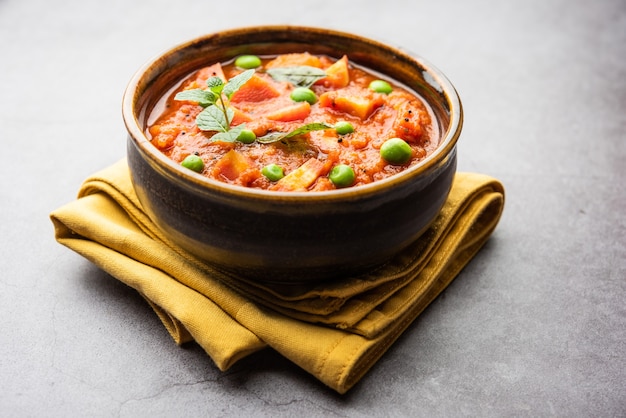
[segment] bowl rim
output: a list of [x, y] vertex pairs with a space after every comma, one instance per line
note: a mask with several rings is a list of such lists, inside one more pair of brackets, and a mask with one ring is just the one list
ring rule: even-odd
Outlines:
[[[373, 196], [399, 184], [408, 182], [424, 173], [436, 168], [454, 152], [460, 135], [463, 123], [463, 110], [461, 101], [455, 88], [446, 76], [435, 66], [419, 55], [365, 36], [348, 32], [320, 27], [288, 25], [257, 25], [227, 29], [198, 36], [173, 46], [157, 54], [142, 65], [133, 75], [127, 85], [122, 98], [122, 115], [129, 138], [159, 169], [161, 173], [177, 180], [181, 184], [204, 193], [218, 193], [223, 196], [237, 198], [304, 203], [314, 200], [330, 201], [352, 200], [356, 197]], [[285, 31], [301, 31], [320, 34], [329, 34], [338, 37], [360, 41], [391, 52], [422, 67], [424, 71], [432, 80], [426, 80], [445, 99], [449, 113], [449, 122], [437, 148], [422, 161], [392, 176], [360, 186], [326, 191], [273, 191], [246, 187], [218, 181], [189, 170], [185, 170], [155, 147], [146, 136], [138, 117], [144, 110], [138, 106], [140, 81], [144, 78], [149, 70], [166, 57], [215, 37], [238, 37], [254, 31], [280, 32]], [[253, 45], [253, 41], [245, 43]]]

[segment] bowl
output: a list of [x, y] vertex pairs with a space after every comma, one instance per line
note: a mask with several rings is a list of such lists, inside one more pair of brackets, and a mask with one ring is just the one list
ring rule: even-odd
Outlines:
[[[123, 99], [123, 118], [128, 132], [127, 157], [134, 189], [146, 213], [173, 243], [198, 258], [232, 275], [269, 284], [310, 284], [364, 273], [383, 264], [419, 237], [437, 216], [447, 198], [456, 169], [456, 145], [461, 132], [463, 116], [461, 103], [455, 88], [438, 69], [419, 56], [363, 36], [322, 28], [276, 25], [230, 29], [191, 40], [166, 51], [144, 65], [130, 80]], [[420, 94], [432, 108], [440, 129], [440, 144], [434, 152], [418, 164], [398, 174], [363, 186], [320, 192], [285, 192], [251, 189], [213, 180], [181, 167], [165, 156], [148, 139], [145, 130], [150, 111], [161, 97], [191, 72], [216, 62], [224, 62], [242, 54], [268, 55], [305, 51], [339, 58], [345, 54], [353, 62], [386, 75]]]

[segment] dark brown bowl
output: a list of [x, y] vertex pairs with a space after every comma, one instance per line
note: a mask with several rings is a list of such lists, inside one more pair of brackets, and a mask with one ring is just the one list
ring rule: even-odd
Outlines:
[[[141, 68], [130, 81], [123, 99], [123, 115], [128, 133], [128, 162], [137, 195], [149, 216], [173, 242], [198, 257], [223, 269], [263, 282], [297, 283], [330, 280], [341, 276], [357, 274], [380, 265], [420, 236], [437, 215], [446, 199], [456, 170], [456, 144], [462, 128], [462, 107], [455, 89], [441, 72], [418, 56], [360, 36], [326, 29], [289, 26], [262, 26], [229, 30], [201, 37], [167, 51]], [[440, 145], [434, 153], [418, 164], [397, 175], [364, 186], [323, 192], [281, 192], [251, 189], [211, 180], [179, 166], [164, 155], [149, 142], [144, 132], [147, 115], [160, 97], [185, 76], [197, 69], [215, 62], [223, 62], [241, 54], [264, 55], [306, 51], [316, 54], [325, 54], [339, 58], [346, 53], [351, 61], [389, 76], [421, 94], [434, 110], [441, 130]]]

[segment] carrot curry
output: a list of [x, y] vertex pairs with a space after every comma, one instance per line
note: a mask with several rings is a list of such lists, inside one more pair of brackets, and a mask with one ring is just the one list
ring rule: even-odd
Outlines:
[[295, 53], [268, 57], [245, 55], [227, 63], [217, 63], [197, 71], [182, 82], [154, 111], [146, 132], [153, 145], [174, 161], [209, 178], [245, 187], [283, 191], [319, 191], [364, 185], [393, 175], [422, 160], [437, 147], [439, 138], [436, 119], [423, 98], [395, 82], [350, 62], [347, 56], [337, 59], [305, 53]]

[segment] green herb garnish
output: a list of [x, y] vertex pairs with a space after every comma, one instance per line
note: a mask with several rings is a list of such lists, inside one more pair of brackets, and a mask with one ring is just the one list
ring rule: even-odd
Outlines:
[[197, 102], [200, 106], [205, 107], [209, 106], [215, 103], [217, 99], [216, 95], [211, 92], [211, 91], [199, 89], [183, 90], [175, 95], [175, 100], [184, 101], [188, 101]]
[[183, 100], [196, 102], [201, 106], [205, 108], [196, 118], [196, 123], [199, 129], [206, 131], [213, 131], [218, 132], [211, 139], [215, 141], [219, 140], [229, 142], [234, 142], [245, 127], [244, 123], [231, 128], [231, 123], [234, 116], [234, 111], [224, 102], [224, 96], [230, 99], [235, 92], [241, 88], [253, 75], [255, 70], [251, 69], [243, 72], [232, 78], [226, 84], [220, 77], [212, 77], [207, 80], [207, 90], [199, 89], [188, 90], [180, 92], [175, 96], [175, 100]]
[[266, 71], [275, 81], [285, 81], [290, 83], [297, 87], [310, 87], [319, 79], [326, 77], [326, 72], [320, 68], [309, 66], [293, 66], [289, 67], [282, 67], [269, 69]]
[[286, 139], [292, 138], [310, 132], [319, 130], [323, 130], [333, 128], [333, 126], [325, 123], [319, 122], [316, 122], [304, 125], [292, 131], [288, 132], [272, 132], [260, 137], [257, 137], [257, 141], [264, 144], [267, 144], [280, 141]]

